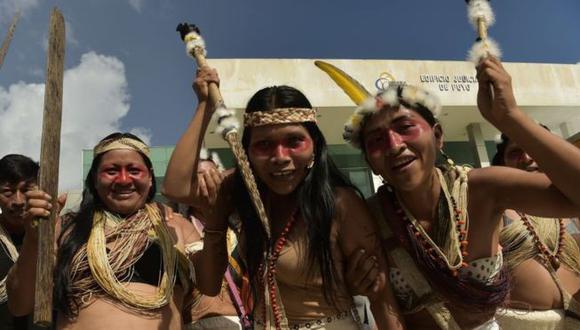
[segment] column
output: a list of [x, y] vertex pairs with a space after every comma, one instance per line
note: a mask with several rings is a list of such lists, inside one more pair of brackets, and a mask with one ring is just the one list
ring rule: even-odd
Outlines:
[[484, 140], [481, 128], [481, 124], [477, 123], [470, 123], [466, 128], [467, 130], [469, 141], [475, 156], [475, 167], [486, 167], [490, 166], [490, 162], [485, 145], [485, 140]]

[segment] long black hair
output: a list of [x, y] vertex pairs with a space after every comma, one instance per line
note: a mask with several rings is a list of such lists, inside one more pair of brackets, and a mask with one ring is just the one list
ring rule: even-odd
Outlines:
[[[61, 231], [58, 240], [58, 252], [55, 270], [54, 303], [55, 309], [70, 319], [76, 316], [80, 307], [80, 302], [73, 296], [71, 278], [72, 260], [75, 255], [84, 244], [88, 241], [93, 223], [93, 217], [96, 210], [105, 208], [105, 207], [96, 190], [95, 183], [98, 167], [104, 154], [99, 154], [93, 160], [89, 171], [85, 180], [81, 203], [78, 211], [63, 218]], [[151, 160], [144, 154], [140, 152], [141, 155], [152, 176], [152, 185], [148, 194], [147, 202], [152, 201], [156, 192], [156, 188]], [[141, 141], [138, 137], [132, 134], [116, 132], [105, 137], [101, 142], [107, 140], [115, 140], [123, 138], [128, 138]]]
[[[326, 140], [316, 124], [311, 122], [301, 123], [306, 129], [314, 141], [314, 165], [298, 187], [296, 193], [299, 210], [307, 228], [307, 245], [308, 275], [313, 275], [315, 271], [319, 269], [323, 282], [323, 292], [326, 300], [331, 303], [335, 302], [337, 278], [331, 251], [330, 236], [332, 221], [336, 214], [335, 195], [335, 187], [354, 187], [342, 174], [328, 154]], [[257, 294], [260, 286], [258, 270], [260, 265], [263, 261], [263, 254], [268, 247], [268, 243], [265, 231], [252, 205], [250, 197], [244, 186], [242, 178], [238, 169], [235, 178], [236, 182], [235, 197], [238, 212], [242, 222], [242, 229], [246, 245], [245, 255], [247, 270], [251, 283], [254, 299], [261, 299], [261, 295]], [[246, 108], [246, 113], [258, 111], [275, 111], [279, 108], [295, 107], [300, 108], [313, 108], [307, 98], [297, 89], [287, 86], [275, 86], [259, 90], [249, 101]], [[244, 131], [242, 138], [242, 144], [247, 153], [249, 147], [252, 128], [248, 127]], [[268, 189], [258, 182], [260, 190]]]

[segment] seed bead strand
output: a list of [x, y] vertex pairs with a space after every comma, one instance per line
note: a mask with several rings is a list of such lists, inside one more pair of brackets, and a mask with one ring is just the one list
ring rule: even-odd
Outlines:
[[[270, 256], [267, 261], [269, 265], [266, 267], [267, 287], [274, 315], [275, 328], [278, 330], [282, 329], [281, 325], [283, 316], [281, 309], [278, 303], [276, 279], [276, 264], [282, 250], [286, 244], [288, 235], [290, 232], [296, 220], [294, 213], [283, 229], [279, 237], [276, 241], [270, 254]], [[264, 303], [264, 320], [266, 319], [267, 311], [267, 307]], [[259, 273], [262, 274], [264, 270], [263, 263], [259, 268]]]
[[541, 240], [533, 225], [529, 219], [525, 214], [518, 212], [518, 213], [526, 228], [528, 232], [532, 235], [532, 239], [538, 250], [547, 261], [549, 261], [554, 270], [558, 270], [560, 266], [560, 257], [562, 249], [563, 249], [565, 232], [565, 227], [564, 223], [562, 219], [558, 219], [559, 223], [559, 230], [558, 243], [556, 248], [554, 252], [549, 251], [548, 247]]

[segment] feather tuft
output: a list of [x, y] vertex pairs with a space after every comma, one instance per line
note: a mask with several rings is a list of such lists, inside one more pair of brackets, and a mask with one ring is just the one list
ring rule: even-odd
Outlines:
[[473, 45], [468, 54], [468, 60], [472, 62], [477, 65], [484, 59], [489, 56], [493, 56], [497, 58], [501, 58], [501, 50], [496, 42], [492, 38], [488, 38], [483, 40], [478, 41]]
[[478, 19], [482, 17], [485, 21], [487, 27], [492, 26], [495, 22], [495, 17], [492, 9], [490, 5], [488, 0], [470, 0], [468, 4], [468, 18], [470, 22], [477, 31], [478, 27]]
[[221, 107], [217, 109], [215, 113], [217, 117], [217, 122], [216, 133], [221, 134], [224, 140], [228, 133], [233, 131], [237, 131], [240, 126], [239, 122], [235, 116], [235, 111]]
[[186, 35], [184, 39], [185, 41], [186, 48], [186, 52], [188, 56], [193, 57], [196, 49], [201, 49], [202, 53], [201, 53], [205, 58], [207, 55], [207, 50], [206, 52], [205, 42], [202, 36], [197, 33], [193, 31]]

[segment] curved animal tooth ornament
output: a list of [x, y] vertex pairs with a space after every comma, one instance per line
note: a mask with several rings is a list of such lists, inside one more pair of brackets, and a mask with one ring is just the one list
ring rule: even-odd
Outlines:
[[334, 82], [351, 98], [356, 105], [360, 105], [368, 98], [372, 96], [360, 83], [342, 70], [331, 64], [323, 61], [318, 60], [313, 63], [319, 68], [329, 75]]
[[[253, 205], [266, 233], [267, 238], [270, 239], [271, 235], [269, 223], [264, 206], [262, 201], [246, 154], [239, 140], [238, 130], [240, 125], [235, 115], [235, 111], [226, 108], [224, 101], [217, 85], [212, 82], [209, 86], [209, 98], [216, 108], [215, 114], [218, 118], [216, 132], [222, 135], [222, 138], [228, 142], [237, 162], [245, 184], [251, 197]], [[185, 44], [187, 54], [196, 60], [198, 67], [207, 66], [205, 43], [197, 26], [185, 22], [179, 24], [176, 29], [180, 34], [182, 40]]]
[[340, 69], [328, 63], [321, 61], [315, 61], [315, 65], [328, 74], [355, 103], [357, 107], [344, 126], [343, 139], [354, 147], [361, 148], [360, 133], [361, 129], [367, 117], [375, 113], [385, 106], [397, 107], [401, 105], [405, 105], [416, 107], [422, 107], [430, 111], [434, 117], [438, 116], [442, 107], [438, 97], [428, 91], [416, 86], [404, 84], [397, 84], [390, 86], [373, 96], [355, 79]]
[[478, 37], [468, 54], [468, 60], [477, 65], [481, 60], [490, 55], [498, 58], [501, 57], [501, 51], [498, 44], [492, 39], [487, 36], [487, 28], [495, 23], [495, 17], [488, 0], [466, 0], [467, 6], [468, 19], [476, 31], [477, 29]]

